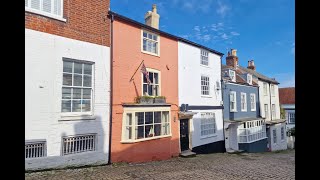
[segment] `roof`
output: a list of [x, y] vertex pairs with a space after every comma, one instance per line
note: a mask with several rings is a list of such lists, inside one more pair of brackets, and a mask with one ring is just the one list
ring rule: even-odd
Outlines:
[[138, 26], [160, 34], [174, 39], [185, 43], [190, 44], [197, 47], [204, 49], [218, 55], [223, 56], [224, 54], [220, 52], [207, 47], [196, 43], [186, 39], [173, 35], [163, 31], [157, 29], [139, 22], [136, 21], [129, 18], [116, 13], [112, 11], [109, 11], [109, 15], [113, 15], [114, 18], [120, 20], [130, 23], [131, 23]]
[[279, 88], [279, 98], [280, 104], [295, 104], [295, 87], [289, 87], [285, 88]]
[[256, 71], [246, 68], [239, 66], [239, 70], [240, 69], [254, 75], [255, 76], [259, 79], [265, 81], [276, 84], [281, 84], [278, 82], [274, 79], [268, 77], [261, 74]]
[[252, 84], [253, 85], [248, 84], [246, 80], [243, 77], [239, 76], [245, 74], [244, 72], [239, 70], [240, 69], [234, 69], [232, 66], [222, 65], [222, 70], [229, 69], [233, 69], [236, 73], [236, 82], [234, 82], [232, 83], [238, 84], [252, 86], [258, 86], [258, 85], [253, 79]]

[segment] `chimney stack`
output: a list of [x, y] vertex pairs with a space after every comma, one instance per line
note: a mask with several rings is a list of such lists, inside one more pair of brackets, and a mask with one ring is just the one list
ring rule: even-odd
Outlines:
[[152, 7], [152, 11], [148, 11], [145, 15], [145, 24], [154, 28], [159, 29], [159, 20], [160, 16], [161, 15], [157, 14], [157, 11], [156, 4], [153, 4]]
[[238, 58], [236, 54], [237, 50], [235, 49], [231, 49], [231, 52], [228, 52], [228, 56], [226, 58], [226, 64], [227, 66], [231, 66], [236, 69], [239, 65], [238, 62]]
[[248, 60], [248, 67], [246, 68], [254, 70], [255, 72], [256, 68], [254, 64], [254, 60], [250, 60], [249, 62]]

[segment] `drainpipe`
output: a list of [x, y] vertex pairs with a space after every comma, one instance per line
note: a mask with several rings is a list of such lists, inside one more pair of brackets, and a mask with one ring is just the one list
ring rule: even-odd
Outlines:
[[110, 113], [109, 122], [109, 149], [108, 160], [108, 164], [111, 164], [111, 149], [112, 125], [112, 115], [113, 97], [113, 26], [114, 16], [112, 13], [110, 18], [111, 22], [111, 26], [110, 28], [111, 40], [110, 57], [110, 102], [109, 115]]
[[272, 113], [272, 108], [271, 95], [271, 83], [269, 83], [269, 89], [270, 103], [270, 107], [271, 117], [270, 115], [271, 121], [273, 120]]
[[222, 55], [220, 58], [220, 75], [221, 81], [220, 79], [221, 83], [221, 99], [223, 102], [222, 107], [223, 105], [222, 114], [223, 127], [223, 131], [224, 147], [224, 151], [226, 152], [225, 137], [224, 121], [224, 105], [225, 103], [223, 97], [223, 90], [224, 92], [223, 88], [224, 82], [223, 84], [222, 73], [223, 75], [222, 70]]

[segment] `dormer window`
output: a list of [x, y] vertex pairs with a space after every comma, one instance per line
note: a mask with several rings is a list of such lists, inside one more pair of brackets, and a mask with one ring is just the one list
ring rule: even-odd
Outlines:
[[229, 76], [232, 82], [236, 82], [236, 80], [235, 71], [231, 70], [229, 70]]
[[251, 85], [252, 85], [252, 75], [251, 74], [247, 74], [247, 83]]

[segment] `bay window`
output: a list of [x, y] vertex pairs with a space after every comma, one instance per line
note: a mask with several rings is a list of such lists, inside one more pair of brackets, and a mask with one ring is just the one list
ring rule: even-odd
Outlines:
[[265, 120], [255, 120], [251, 121], [248, 121], [241, 125], [238, 129], [238, 142], [241, 143], [249, 143], [257, 141], [263, 139], [267, 138], [266, 135], [266, 127], [264, 121]]

